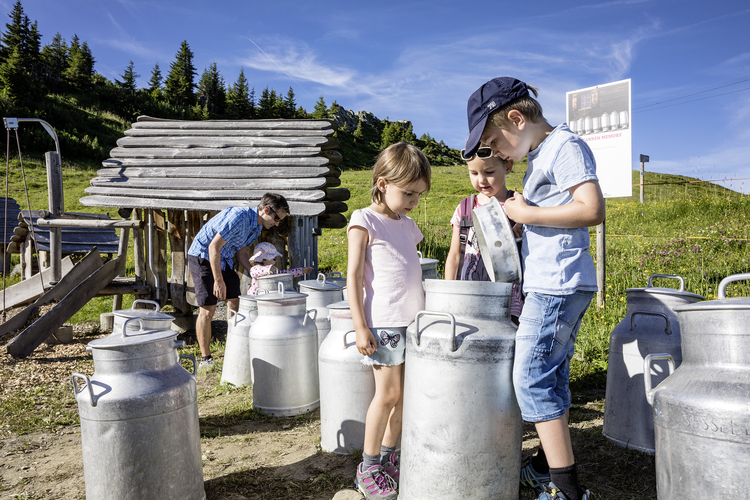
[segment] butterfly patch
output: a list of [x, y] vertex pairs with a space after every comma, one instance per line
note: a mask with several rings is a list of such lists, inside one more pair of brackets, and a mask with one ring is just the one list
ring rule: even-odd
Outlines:
[[398, 333], [393, 334], [395, 335], [391, 335], [386, 331], [381, 331], [380, 336], [381, 340], [380, 341], [381, 346], [386, 346], [390, 343], [391, 348], [395, 348], [400, 340], [401, 335]]

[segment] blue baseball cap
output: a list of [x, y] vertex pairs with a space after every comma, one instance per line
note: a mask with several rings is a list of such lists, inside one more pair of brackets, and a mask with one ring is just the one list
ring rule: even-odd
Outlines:
[[490, 113], [519, 98], [529, 96], [528, 85], [517, 79], [509, 77], [498, 77], [487, 82], [471, 95], [468, 101], [467, 108], [468, 124], [470, 133], [465, 147], [464, 158], [470, 158], [475, 155], [480, 144], [480, 140]]

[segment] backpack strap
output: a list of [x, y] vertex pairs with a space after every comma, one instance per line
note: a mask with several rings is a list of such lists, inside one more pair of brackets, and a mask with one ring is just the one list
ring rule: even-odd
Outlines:
[[470, 197], [463, 199], [459, 206], [460, 226], [460, 243], [459, 266], [457, 270], [457, 274], [456, 279], [461, 279], [460, 274], [463, 268], [465, 256], [465, 250], [468, 237], [468, 232], [470, 227], [473, 227], [473, 222], [471, 216], [471, 211], [473, 208], [475, 195], [471, 194]]

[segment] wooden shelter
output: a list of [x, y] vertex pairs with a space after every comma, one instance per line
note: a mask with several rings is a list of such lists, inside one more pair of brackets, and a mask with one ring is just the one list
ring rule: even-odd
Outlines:
[[[134, 244], [136, 284], [150, 284], [153, 298], [163, 304], [170, 303], [177, 309], [192, 315], [190, 304], [195, 305], [186, 254], [194, 236], [208, 219], [222, 209], [232, 206], [257, 206], [263, 194], [270, 192], [282, 194], [290, 204], [290, 213], [283, 224], [269, 231], [264, 230], [259, 241], [271, 241], [285, 257], [289, 267], [311, 266], [317, 270], [317, 236], [323, 228], [340, 228], [346, 225], [348, 190], [338, 187], [342, 157], [335, 149], [338, 145], [333, 122], [329, 120], [284, 120], [194, 121], [166, 120], [141, 116], [117, 143], [95, 178], [80, 201], [84, 206], [117, 207], [121, 216], [148, 221], [143, 230], [134, 228]], [[167, 240], [171, 258], [171, 275], [167, 276]]]

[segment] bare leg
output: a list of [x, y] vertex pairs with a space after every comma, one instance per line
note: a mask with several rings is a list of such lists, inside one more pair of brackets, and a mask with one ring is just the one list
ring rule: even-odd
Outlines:
[[553, 468], [561, 468], [570, 466], [574, 464], [574, 458], [571, 441], [568, 423], [569, 419], [569, 410], [565, 415], [553, 420], [535, 423], [536, 429], [546, 456], [549, 466]]
[[[364, 453], [373, 456], [380, 454], [380, 448], [384, 441], [384, 436], [388, 430], [389, 441], [387, 445], [394, 445], [400, 436], [404, 365], [394, 366], [374, 366], [374, 371], [376, 391], [367, 413], [365, 427]], [[397, 426], [398, 434], [395, 433]]]
[[404, 363], [400, 365], [401, 371], [401, 396], [397, 404], [391, 411], [382, 441], [382, 445], [389, 447], [395, 447], [401, 435], [402, 429], [403, 401], [404, 375]]
[[211, 355], [210, 347], [211, 335], [211, 322], [217, 306], [213, 305], [211, 306], [199, 306], [198, 315], [196, 319], [196, 335], [200, 350], [203, 357]]

